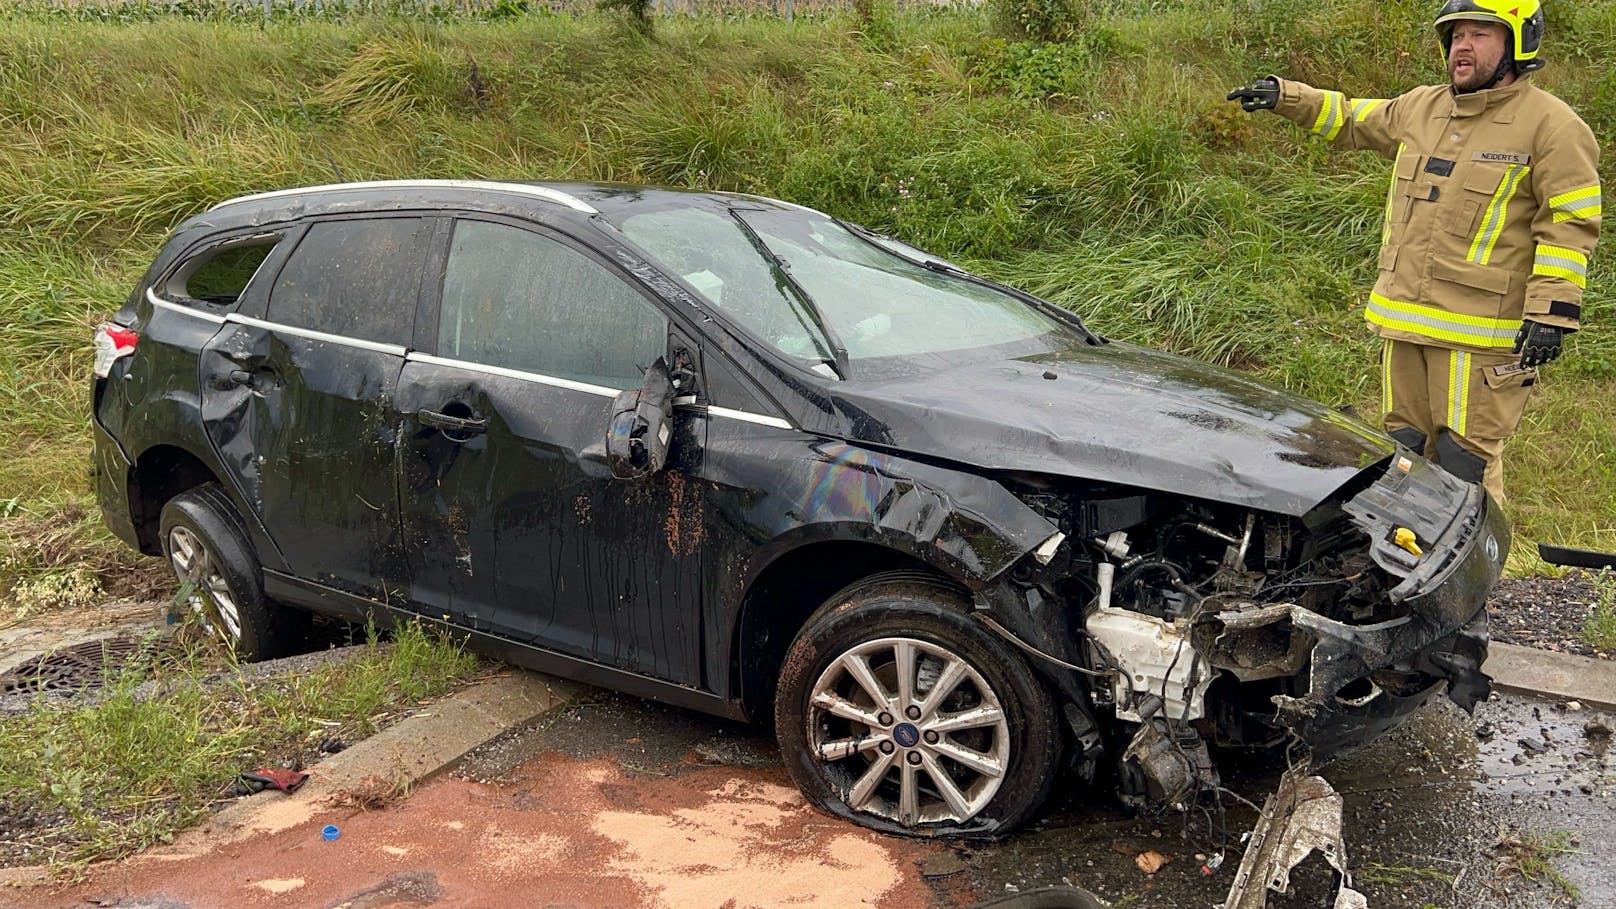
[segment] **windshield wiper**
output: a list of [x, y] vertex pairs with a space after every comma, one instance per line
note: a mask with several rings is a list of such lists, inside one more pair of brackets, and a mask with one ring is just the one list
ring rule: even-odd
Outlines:
[[845, 345], [806, 290], [791, 273], [789, 263], [775, 252], [747, 221], [739, 209], [731, 208], [730, 213], [741, 227], [754, 247], [770, 264], [777, 282], [787, 288], [809, 314], [831, 348], [834, 369], [842, 380], [849, 379], [848, 353]]
[[945, 261], [934, 258], [915, 258], [904, 254], [880, 242], [880, 235], [859, 225], [833, 218], [832, 221], [871, 246], [897, 258], [928, 270], [1004, 293], [1045, 313], [1084, 334], [1087, 343], [1098, 346], [1109, 343], [1107, 339], [1090, 329], [1078, 314], [1016, 288], [966, 271]]

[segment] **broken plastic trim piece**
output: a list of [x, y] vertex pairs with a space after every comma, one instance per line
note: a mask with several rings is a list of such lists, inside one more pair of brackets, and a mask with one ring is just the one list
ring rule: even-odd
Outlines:
[[1056, 532], [1034, 551], [1034, 556], [1040, 564], [1049, 565], [1053, 559], [1058, 548], [1067, 536], [1061, 532]]
[[1343, 798], [1320, 776], [1300, 776], [1306, 768], [1291, 768], [1281, 778], [1278, 788], [1265, 802], [1224, 905], [1224, 909], [1264, 909], [1268, 903], [1267, 890], [1287, 895], [1291, 871], [1314, 851], [1320, 852], [1340, 876], [1341, 882], [1333, 905], [1334, 909], [1368, 909], [1367, 897], [1351, 888], [1345, 847], [1341, 831]]

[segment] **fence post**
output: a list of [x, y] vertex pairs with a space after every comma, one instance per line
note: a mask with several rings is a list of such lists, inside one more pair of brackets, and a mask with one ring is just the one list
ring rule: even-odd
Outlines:
[[785, 6], [785, 18], [787, 22], [791, 22], [793, 19], [794, 5], [794, 0], [784, 0]]

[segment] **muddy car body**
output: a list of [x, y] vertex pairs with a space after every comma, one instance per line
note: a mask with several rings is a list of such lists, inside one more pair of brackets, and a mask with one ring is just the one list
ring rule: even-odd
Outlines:
[[1442, 689], [1467, 708], [1486, 693], [1484, 601], [1509, 546], [1504, 519], [1483, 494], [1344, 415], [1229, 371], [1099, 337], [1069, 313], [891, 240], [794, 205], [753, 197], [618, 186], [421, 181], [307, 188], [236, 199], [182, 224], [98, 342], [94, 410], [96, 479], [108, 527], [135, 548], [168, 558], [211, 627], [252, 658], [294, 647], [304, 609], [346, 616], [422, 617], [465, 633], [485, 651], [546, 671], [728, 717], [774, 720], [793, 776], [819, 806], [889, 832], [996, 834], [1028, 818], [1063, 768], [1085, 778], [1114, 766], [1122, 796], [1138, 802], [1184, 801], [1216, 779], [1207, 746], [1305, 745], [1323, 754], [1370, 739]]

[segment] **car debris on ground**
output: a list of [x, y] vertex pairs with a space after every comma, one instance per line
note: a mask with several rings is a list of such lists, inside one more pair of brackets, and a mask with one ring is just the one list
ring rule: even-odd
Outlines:
[[1288, 894], [1291, 870], [1317, 851], [1341, 878], [1332, 909], [1368, 909], [1367, 897], [1352, 888], [1346, 850], [1342, 835], [1342, 797], [1319, 775], [1307, 775], [1305, 766], [1287, 770], [1276, 789], [1265, 802], [1224, 904], [1224, 909], [1262, 909], [1268, 905], [1268, 893]]

